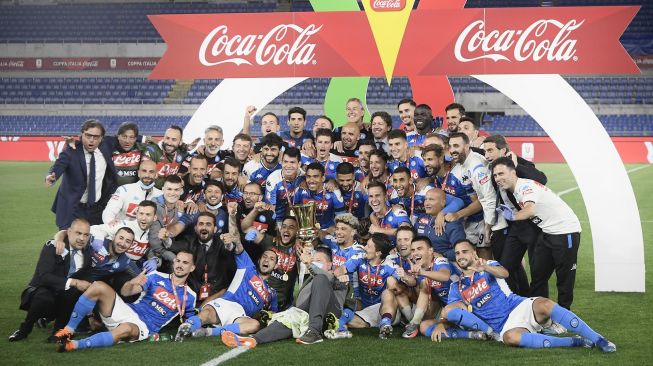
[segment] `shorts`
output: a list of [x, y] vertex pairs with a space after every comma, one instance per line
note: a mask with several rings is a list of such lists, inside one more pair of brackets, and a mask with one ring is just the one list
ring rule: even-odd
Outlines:
[[[503, 338], [504, 333], [512, 329], [519, 328], [527, 329], [531, 333], [539, 333], [544, 328], [536, 321], [533, 309], [533, 303], [539, 297], [531, 297], [524, 300], [516, 307], [513, 309], [505, 323], [500, 333], [501, 342]], [[548, 323], [551, 323], [550, 318]]]
[[468, 240], [477, 248], [490, 247], [490, 242], [484, 243], [485, 228], [485, 224], [484, 220], [479, 220], [481, 221], [475, 222], [466, 221], [464, 227], [466, 238]]
[[238, 303], [220, 298], [216, 298], [218, 299], [213, 300], [204, 306], [212, 306], [216, 312], [220, 323], [222, 326], [234, 323], [236, 319], [243, 317], [247, 317], [244, 308]]
[[113, 309], [111, 314], [109, 317], [105, 317], [100, 314], [102, 321], [110, 332], [113, 329], [124, 323], [130, 323], [136, 325], [139, 329], [139, 338], [135, 341], [140, 341], [149, 338], [149, 330], [146, 325], [135, 311], [123, 301], [121, 297], [116, 294], [115, 297]]
[[[381, 302], [376, 304], [372, 305], [355, 312], [355, 314], [364, 320], [371, 327], [378, 327], [381, 319], [381, 313], [380, 315], [381, 306]], [[401, 319], [401, 313], [398, 309], [393, 319], [392, 325], [396, 325], [400, 323]]]

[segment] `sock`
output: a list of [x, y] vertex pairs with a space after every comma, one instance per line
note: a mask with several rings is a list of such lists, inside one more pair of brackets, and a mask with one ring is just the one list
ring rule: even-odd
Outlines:
[[541, 334], [537, 333], [523, 333], [521, 336], [520, 347], [527, 348], [540, 348], [563, 347], [572, 347], [581, 346], [582, 342], [578, 339], [573, 338], [569, 337], [555, 337]]
[[234, 333], [236, 334], [240, 334], [241, 330], [240, 328], [240, 324], [236, 323], [232, 323], [225, 326], [222, 328], [226, 331], [229, 331]]
[[209, 336], [220, 336], [224, 329], [222, 326], [215, 326], [217, 327], [208, 328], [209, 332]]
[[407, 306], [401, 307], [400, 311], [403, 316], [404, 316], [406, 320], [410, 320], [412, 319], [414, 315], [412, 309], [411, 305]]
[[344, 308], [341, 316], [339, 320], [339, 326], [338, 330], [340, 331], [347, 330], [346, 326], [345, 325], [349, 323], [353, 318], [355, 314], [354, 314], [353, 310], [352, 310], [348, 308]]
[[572, 312], [556, 304], [555, 304], [551, 312], [551, 319], [559, 323], [570, 331], [590, 340], [595, 343], [599, 340], [602, 336], [589, 327], [582, 319]]
[[88, 348], [107, 347], [113, 345], [113, 337], [110, 331], [106, 331], [108, 332], [103, 332], [95, 334], [87, 338], [82, 339], [74, 342], [76, 342], [76, 346], [75, 348], [79, 349]]
[[428, 327], [424, 333], [425, 336], [430, 338], [433, 332], [437, 325], [437, 323], [434, 323]]
[[92, 312], [96, 304], [96, 301], [91, 300], [82, 294], [75, 305], [69, 321], [67, 327], [74, 331], [82, 320], [86, 317], [85, 316]]
[[416, 308], [412, 318], [410, 322], [411, 324], [418, 325], [420, 324], [423, 318], [424, 314], [424, 310], [420, 309], [421, 308]]
[[202, 322], [198, 315], [194, 315], [186, 320], [186, 322], [191, 324], [191, 332], [193, 332], [197, 330], [202, 327]]
[[458, 339], [460, 338], [465, 339], [469, 338], [470, 331], [459, 328], [453, 327], [451, 327], [447, 329], [447, 334], [442, 334], [442, 338], [454, 339]]
[[379, 327], [381, 327], [387, 325], [392, 325], [392, 315], [389, 313], [384, 313], [379, 323]]
[[464, 328], [474, 330], [479, 330], [487, 333], [491, 328], [483, 321], [470, 312], [457, 308], [448, 312], [447, 317], [448, 321], [457, 325]]

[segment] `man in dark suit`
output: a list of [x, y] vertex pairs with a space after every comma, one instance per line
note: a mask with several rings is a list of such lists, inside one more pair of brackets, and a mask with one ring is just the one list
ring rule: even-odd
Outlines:
[[60, 176], [64, 178], [53, 203], [52, 210], [56, 215], [56, 224], [61, 230], [69, 227], [73, 219], [80, 217], [85, 218], [93, 225], [102, 223], [102, 212], [108, 200], [116, 188], [117, 176], [111, 155], [111, 148], [106, 144], [100, 144], [105, 134], [105, 128], [99, 120], [87, 120], [81, 127], [81, 141], [76, 143], [76, 148], [62, 151], [47, 175], [45, 181], [47, 187], [52, 186]]
[[27, 311], [27, 316], [18, 329], [9, 337], [9, 341], [18, 341], [26, 338], [33, 328], [36, 321], [41, 318], [54, 318], [63, 292], [72, 287], [83, 292], [91, 283], [83, 280], [70, 278], [73, 274], [90, 263], [90, 251], [88, 245], [90, 234], [90, 226], [87, 220], [79, 218], [73, 221], [71, 225], [67, 230], [67, 237], [65, 241], [65, 249], [61, 255], [56, 254], [54, 239], [46, 242], [41, 252], [33, 277], [28, 286], [22, 293], [20, 309]]

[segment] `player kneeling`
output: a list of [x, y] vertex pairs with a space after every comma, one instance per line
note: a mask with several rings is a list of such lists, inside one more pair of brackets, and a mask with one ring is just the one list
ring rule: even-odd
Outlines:
[[[121, 290], [121, 296], [130, 296], [145, 292], [138, 301], [127, 305], [108, 284], [100, 281], [95, 282], [81, 295], [74, 308], [69, 323], [55, 334], [57, 338], [57, 351], [62, 352], [85, 348], [106, 347], [122, 341], [140, 341], [148, 338], [149, 334], [155, 334], [179, 314], [180, 318], [194, 311], [196, 295], [186, 284], [187, 276], [195, 269], [193, 253], [186, 251], [180, 251], [175, 258], [173, 268], [173, 274], [169, 275], [154, 271], [148, 274], [143, 273], [126, 283]], [[97, 305], [103, 322], [109, 331], [95, 334], [90, 337], [79, 340], [72, 340], [73, 335], [76, 328], [86, 315], [90, 314]]]

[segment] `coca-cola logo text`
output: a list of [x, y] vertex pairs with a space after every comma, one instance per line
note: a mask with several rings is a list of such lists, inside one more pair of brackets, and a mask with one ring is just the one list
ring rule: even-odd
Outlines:
[[261, 66], [271, 63], [277, 65], [284, 63], [290, 65], [305, 65], [316, 62], [314, 58], [315, 43], [308, 43], [309, 38], [322, 29], [322, 25], [309, 24], [305, 29], [295, 24], [280, 24], [271, 29], [267, 34], [233, 35], [228, 34], [228, 25], [221, 25], [212, 30], [202, 42], [198, 55], [200, 63], [205, 66], [213, 66], [228, 63], [232, 63], [239, 66], [245, 64], [250, 66], [254, 64]]
[[[569, 20], [566, 24], [554, 19], [541, 19], [533, 23], [524, 29], [510, 29], [502, 31], [496, 30], [487, 31], [484, 20], [474, 21], [465, 28], [456, 41], [454, 52], [456, 59], [462, 62], [469, 62], [482, 59], [490, 59], [494, 61], [539, 61], [543, 59], [550, 61], [562, 61], [577, 60], [576, 51], [577, 39], [569, 38], [572, 32], [583, 26], [584, 20], [579, 22], [575, 19]], [[543, 39], [550, 25], [558, 30], [553, 39]]]
[[399, 11], [403, 9], [406, 5], [406, 0], [370, 0], [370, 3], [374, 11]]

